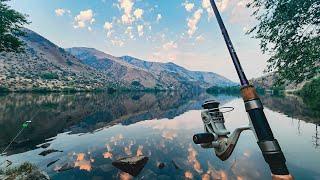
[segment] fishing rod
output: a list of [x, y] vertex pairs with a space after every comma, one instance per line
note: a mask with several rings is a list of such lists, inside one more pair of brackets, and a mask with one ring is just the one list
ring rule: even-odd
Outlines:
[[220, 28], [226, 44], [241, 83], [241, 95], [243, 99], [246, 111], [248, 114], [251, 126], [247, 127], [238, 128], [229, 136], [230, 132], [225, 129], [223, 114], [229, 111], [230, 107], [219, 107], [219, 102], [215, 101], [207, 101], [201, 106], [205, 109], [200, 113], [205, 127], [205, 133], [198, 134], [194, 135], [193, 140], [196, 144], [200, 144], [204, 148], [214, 148], [217, 156], [223, 161], [229, 158], [231, 155], [242, 131], [248, 130], [252, 130], [256, 136], [257, 142], [258, 145], [266, 162], [269, 166], [272, 174], [272, 179], [293, 179], [286, 165], [286, 160], [284, 155], [277, 140], [275, 139], [264, 112], [262, 103], [253, 85], [250, 85], [242, 68], [239, 60], [230, 38], [224, 24], [214, 0], [210, 0], [210, 2], [214, 12]]

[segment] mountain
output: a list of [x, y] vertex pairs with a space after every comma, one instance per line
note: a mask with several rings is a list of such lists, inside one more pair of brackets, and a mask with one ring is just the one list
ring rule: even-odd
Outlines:
[[78, 47], [66, 49], [68, 52], [78, 58], [82, 63], [87, 65], [98, 70], [98, 71], [102, 72], [110, 77], [116, 81], [121, 81], [127, 86], [135, 86], [138, 88], [152, 88], [156, 87], [160, 89], [174, 88], [175, 89], [184, 88], [188, 86], [192, 86], [192, 84], [188, 82], [184, 84], [176, 78], [172, 77], [166, 77], [162, 79], [158, 77], [146, 70], [139, 67], [133, 65], [124, 61], [120, 58], [115, 57], [92, 48]]
[[123, 80], [127, 83], [138, 82], [143, 86], [149, 88], [157, 87], [166, 89], [170, 88], [175, 89], [192, 87], [207, 88], [213, 86], [231, 86], [237, 84], [217, 74], [209, 72], [191, 71], [184, 68], [173, 63], [162, 63], [145, 61], [130, 56], [116, 57], [91, 48], [77, 47], [72, 48], [66, 49], [69, 53], [81, 60], [81, 62], [92, 67], [104, 72], [113, 78], [119, 80]]
[[20, 38], [25, 44], [25, 53], [0, 53], [0, 87], [7, 88], [11, 91], [49, 90], [73, 89], [80, 90], [91, 90], [95, 88], [102, 88], [106, 86], [106, 84], [111, 85], [118, 84], [105, 74], [100, 72], [95, 69], [83, 64], [76, 58], [68, 53], [64, 50], [38, 34], [28, 29], [24, 29], [26, 35]]
[[[274, 73], [271, 73], [264, 75], [260, 77], [252, 79], [249, 81], [256, 87], [257, 87], [265, 89], [272, 89], [276, 87], [276, 81], [278, 77], [278, 75]], [[307, 81], [304, 81], [300, 83], [289, 82], [287, 81], [282, 84], [281, 85], [280, 87], [284, 89], [289, 91], [301, 89]]]
[[159, 63], [140, 60], [129, 56], [117, 57], [110, 55], [92, 48], [75, 48], [65, 49], [61, 48], [40, 35], [28, 29], [24, 29], [26, 35], [20, 38], [25, 44], [25, 53], [0, 53], [0, 91], [72, 91], [102, 89], [111, 87], [141, 90], [146, 89], [160, 89], [164, 90], [168, 89], [181, 90], [185, 90], [195, 88], [206, 88], [213, 85], [220, 86], [227, 86], [236, 84], [223, 77], [213, 73], [205, 72], [190, 71], [173, 63]]
[[213, 86], [232, 86], [237, 85], [237, 84], [222, 76], [215, 73], [210, 72], [196, 71], [191, 71], [186, 69], [171, 62], [167, 63], [151, 62], [142, 60], [129, 56], [123, 56], [120, 58], [131, 64], [141, 68], [148, 71], [156, 76], [166, 75], [167, 76], [176, 76], [180, 79], [186, 81], [197, 83], [199, 85], [203, 88], [207, 88]]

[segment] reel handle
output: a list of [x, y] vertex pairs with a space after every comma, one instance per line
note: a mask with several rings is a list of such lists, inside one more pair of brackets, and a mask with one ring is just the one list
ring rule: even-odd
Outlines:
[[193, 136], [193, 140], [195, 144], [204, 144], [213, 142], [215, 139], [214, 135], [210, 133], [198, 133], [200, 134], [196, 134]]

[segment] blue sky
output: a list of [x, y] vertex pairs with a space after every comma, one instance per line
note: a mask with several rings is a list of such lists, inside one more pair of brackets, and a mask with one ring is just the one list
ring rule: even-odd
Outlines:
[[[209, 71], [218, 73], [233, 80], [238, 81], [237, 76], [222, 37], [208, 0], [125, 0], [12, 0], [9, 4], [16, 10], [29, 15], [29, 19], [32, 23], [28, 27], [60, 46], [64, 48], [81, 46], [92, 47], [116, 56], [129, 55], [150, 61], [167, 62], [173, 62], [191, 70]], [[243, 66], [249, 78], [261, 76], [266, 64], [267, 55], [262, 55], [258, 41], [245, 34], [245, 31], [256, 23], [250, 15], [251, 11], [244, 6], [248, 0], [217, 0], [221, 13]]]

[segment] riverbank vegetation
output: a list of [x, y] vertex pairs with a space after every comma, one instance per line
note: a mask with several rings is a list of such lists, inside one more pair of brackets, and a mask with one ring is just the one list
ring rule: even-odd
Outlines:
[[22, 179], [39, 180], [47, 180], [51, 179], [47, 175], [42, 172], [40, 172], [38, 168], [35, 166], [29, 163], [23, 163], [23, 164], [17, 167], [2, 169], [0, 169], [0, 179], [6, 179], [10, 180], [17, 179]]
[[[209, 88], [206, 91], [207, 93], [212, 94], [225, 94], [240, 95], [240, 91], [241, 87], [239, 86], [231, 86], [225, 87], [213, 86]], [[258, 93], [263, 94], [265, 94], [265, 89], [257, 87], [256, 89]]]
[[319, 25], [320, 13], [320, 2], [317, 0], [293, 0], [289, 1], [285, 0], [275, 0], [271, 2], [268, 0], [254, 0], [247, 4], [253, 11], [252, 15], [256, 18], [258, 23], [247, 33], [260, 40], [260, 45], [262, 52], [271, 55], [268, 61], [267, 71], [275, 73], [278, 75], [277, 82], [278, 85], [288, 82], [299, 83], [304, 81], [308, 81], [319, 75], [320, 41], [320, 30]]
[[319, 109], [320, 105], [320, 77], [318, 77], [309, 82], [305, 84], [301, 90], [297, 91], [297, 94], [302, 97], [304, 102], [306, 102], [306, 103], [310, 108], [315, 109]]

